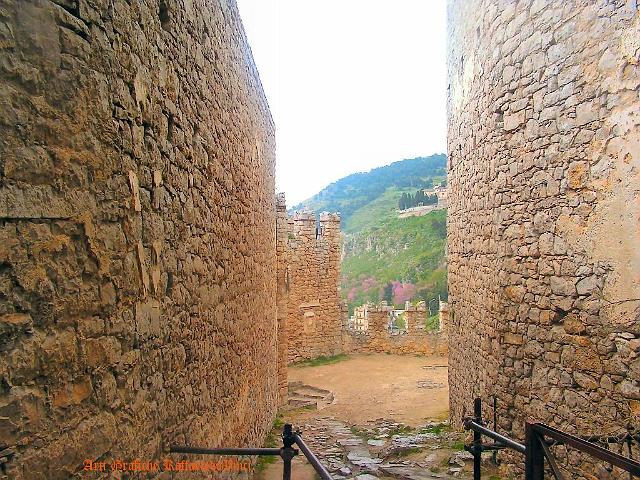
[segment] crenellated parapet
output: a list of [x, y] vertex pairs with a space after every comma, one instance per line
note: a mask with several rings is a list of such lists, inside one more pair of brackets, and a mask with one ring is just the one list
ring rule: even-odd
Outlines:
[[288, 361], [292, 362], [324, 355], [334, 355], [342, 351], [342, 323], [345, 316], [339, 294], [340, 255], [341, 249], [340, 218], [339, 214], [324, 212], [318, 216], [313, 211], [298, 211], [289, 216], [287, 220], [287, 257], [288, 305], [287, 325]]
[[[381, 352], [397, 354], [446, 355], [448, 351], [447, 338], [439, 331], [431, 331], [426, 328], [426, 323], [428, 312], [425, 302], [419, 302], [415, 305], [407, 303], [404, 310], [399, 311], [381, 301], [378, 305], [366, 304], [355, 308], [353, 316], [348, 324], [348, 329], [343, 332], [343, 348], [345, 352]], [[402, 314], [407, 322], [406, 329], [398, 331], [393, 325], [393, 319], [397, 317]]]

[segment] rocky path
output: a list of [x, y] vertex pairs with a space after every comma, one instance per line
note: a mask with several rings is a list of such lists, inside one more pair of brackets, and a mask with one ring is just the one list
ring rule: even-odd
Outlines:
[[[281, 423], [290, 423], [299, 430], [311, 449], [337, 480], [352, 480], [399, 479], [416, 480], [440, 478], [472, 479], [472, 456], [463, 450], [463, 433], [452, 431], [448, 423], [448, 395], [446, 358], [436, 357], [381, 355], [354, 355], [337, 363], [308, 367], [289, 367], [290, 406], [282, 412]], [[301, 455], [293, 460], [292, 475], [293, 480], [317, 480], [315, 472]], [[275, 461], [257, 474], [257, 480], [280, 480], [282, 476], [282, 461]], [[488, 462], [483, 465], [483, 479], [499, 480], [497, 469]], [[279, 445], [281, 425], [271, 434], [272, 446]]]
[[[357, 480], [395, 479], [421, 480], [438, 478], [443, 479], [471, 479], [472, 459], [470, 454], [462, 449], [463, 442], [460, 433], [451, 432], [447, 423], [429, 423], [416, 428], [411, 428], [396, 422], [380, 419], [368, 422], [362, 427], [351, 425], [330, 416], [322, 416], [320, 412], [316, 412], [317, 416], [305, 414], [294, 423], [300, 430], [305, 441], [331, 473], [336, 480], [356, 479]], [[274, 465], [258, 477], [264, 479], [280, 478], [281, 466]], [[299, 457], [293, 461], [298, 464], [298, 470], [307, 461]], [[309, 478], [313, 478], [313, 471], [309, 465]]]

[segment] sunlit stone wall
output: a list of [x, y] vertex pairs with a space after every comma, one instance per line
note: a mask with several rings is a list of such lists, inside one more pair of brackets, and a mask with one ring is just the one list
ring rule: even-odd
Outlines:
[[259, 446], [272, 422], [277, 402], [276, 349], [276, 275], [274, 168], [274, 127], [234, 1], [223, 0], [140, 0], [0, 0], [0, 452], [10, 479], [67, 479], [82, 469], [85, 461], [157, 461], [166, 457], [169, 444]]
[[584, 434], [621, 432], [629, 425], [640, 426], [640, 181], [640, 15], [635, 1], [584, 2], [448, 0], [448, 133], [449, 175], [448, 247], [450, 320], [450, 397], [452, 422], [459, 427], [463, 416], [472, 412], [474, 397], [498, 398], [499, 429], [522, 440], [525, 417], [529, 417]]

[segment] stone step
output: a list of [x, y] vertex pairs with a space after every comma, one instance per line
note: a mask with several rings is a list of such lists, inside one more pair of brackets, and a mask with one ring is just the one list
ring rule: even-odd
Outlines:
[[323, 399], [332, 396], [331, 392], [326, 390], [320, 391], [301, 388], [294, 391], [291, 393], [300, 396], [306, 396], [304, 397]]
[[290, 409], [308, 407], [316, 409], [321, 409], [333, 402], [334, 398], [333, 393], [327, 390], [304, 384], [301, 382], [291, 382], [288, 389], [289, 392], [287, 405], [284, 409]]

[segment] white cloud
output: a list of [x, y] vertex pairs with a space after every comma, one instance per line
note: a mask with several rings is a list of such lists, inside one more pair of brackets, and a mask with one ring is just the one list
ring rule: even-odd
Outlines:
[[332, 181], [356, 171], [362, 171], [402, 159], [446, 151], [446, 67], [445, 52], [446, 34], [445, 1], [438, 0], [237, 0], [250, 43], [270, 105], [277, 129], [277, 188], [286, 192], [289, 205], [307, 198]]

